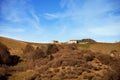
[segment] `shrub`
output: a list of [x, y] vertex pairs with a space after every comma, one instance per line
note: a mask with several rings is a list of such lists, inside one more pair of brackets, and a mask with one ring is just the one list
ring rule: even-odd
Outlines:
[[92, 61], [95, 57], [95, 53], [90, 50], [83, 50], [80, 52], [84, 55], [83, 56], [86, 61]]
[[[59, 59], [60, 60], [53, 61], [51, 65], [50, 66], [54, 67], [58, 67], [61, 66], [63, 61]], [[49, 65], [49, 64], [48, 63], [48, 65]]]
[[19, 61], [20, 63], [20, 57], [15, 55], [11, 55], [13, 56], [10, 56], [11, 60], [11, 64], [9, 65], [16, 65]]
[[0, 68], [0, 77], [7, 75], [6, 74], [6, 69], [4, 68]]
[[46, 52], [48, 55], [51, 54], [55, 53], [59, 50], [55, 44], [49, 44]]
[[34, 74], [29, 77], [24, 80], [36, 80], [37, 76], [40, 76], [38, 74]]
[[58, 73], [60, 70], [61, 69], [55, 68], [54, 71], [56, 73]]
[[34, 47], [32, 45], [28, 44], [27, 44], [25, 48], [24, 50], [23, 48], [23, 52], [24, 54], [32, 52], [34, 49]]
[[28, 59], [26, 60], [35, 60], [41, 58], [45, 58], [47, 56], [43, 51], [43, 50], [38, 47], [37, 47], [35, 50], [33, 46], [28, 44], [29, 45], [26, 45], [25, 49], [23, 51], [24, 54], [22, 55], [26, 58]]
[[0, 64], [10, 64], [11, 63], [10, 54], [9, 50], [8, 49], [4, 44], [0, 43]]
[[9, 67], [5, 65], [1, 65], [0, 68], [0, 80], [7, 80], [7, 79], [10, 74], [8, 73], [10, 73], [9, 68]]
[[37, 59], [41, 58], [45, 58], [47, 56], [43, 51], [43, 50], [38, 47], [32, 52], [33, 56], [32, 54], [34, 60]]
[[111, 57], [119, 57], [120, 55], [120, 54], [117, 50], [113, 50], [109, 53], [113, 56]]
[[49, 67], [50, 66], [43, 65], [45, 66], [41, 66], [39, 70], [39, 73], [42, 73], [47, 71]]
[[110, 64], [113, 59], [112, 57], [107, 54], [98, 53], [98, 55], [96, 56], [103, 64], [108, 65]]
[[72, 50], [76, 50], [77, 49], [77, 45], [75, 44], [68, 44], [67, 43], [66, 48]]
[[104, 78], [102, 79], [107, 80], [120, 80], [120, 58], [116, 57], [111, 57], [111, 56], [107, 54], [101, 54], [103, 53], [99, 54], [98, 53], [97, 57], [102, 63], [103, 64], [107, 65], [107, 66], [111, 67], [112, 70], [108, 70], [105, 74]]

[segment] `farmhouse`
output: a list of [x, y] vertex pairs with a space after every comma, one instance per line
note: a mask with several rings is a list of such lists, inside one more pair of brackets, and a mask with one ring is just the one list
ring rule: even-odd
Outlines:
[[78, 40], [71, 40], [67, 42], [71, 44], [74, 43], [78, 43], [80, 41]]
[[54, 40], [50, 43], [54, 44], [58, 44], [60, 42], [55, 40]]

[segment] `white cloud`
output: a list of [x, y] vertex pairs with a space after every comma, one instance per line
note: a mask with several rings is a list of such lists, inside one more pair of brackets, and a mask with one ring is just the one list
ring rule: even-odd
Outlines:
[[[35, 12], [32, 6], [31, 5], [29, 0], [15, 0], [9, 1], [11, 0], [5, 0], [7, 1], [3, 1], [1, 7], [1, 12], [3, 16], [2, 16], [4, 19], [9, 21], [8, 25], [10, 26], [14, 24], [15, 25], [19, 24], [18, 23], [22, 26], [22, 24], [28, 25], [25, 27], [33, 27], [34, 29], [39, 31], [42, 30], [40, 23], [39, 17], [38, 17], [36, 13], [35, 15]], [[31, 14], [32, 17], [30, 17]], [[17, 27], [16, 25], [15, 27]]]
[[44, 14], [46, 19], [56, 19], [60, 17], [56, 14], [46, 13]]
[[32, 16], [35, 21], [39, 23], [40, 22], [39, 17], [34, 13], [36, 12], [32, 10], [31, 13]]
[[0, 31], [3, 33], [20, 33], [26, 31], [22, 28], [12, 28], [4, 26], [0, 26], [1, 27]]
[[[120, 36], [120, 30], [119, 26], [120, 20], [120, 16], [116, 10], [119, 10], [120, 12], [120, 7], [119, 5], [120, 1], [116, 0], [61, 0], [60, 5], [63, 10], [55, 12], [56, 13], [50, 13], [46, 12], [42, 17], [43, 18], [47, 19], [45, 23], [49, 22], [46, 24], [45, 25], [46, 30], [44, 30], [44, 22], [42, 25], [40, 20], [41, 16], [39, 16], [31, 5], [32, 4], [29, 4], [28, 0], [15, 0], [9, 1], [11, 0], [5, 0], [9, 2], [4, 2], [4, 4], [2, 4], [2, 11], [1, 11], [6, 20], [10, 21], [10, 23], [9, 27], [15, 32], [14, 27], [16, 30], [15, 26], [15, 24], [17, 28], [17, 24], [21, 24], [18, 26], [22, 26], [21, 28], [15, 31], [22, 32], [22, 28], [26, 31], [32, 30], [29, 32], [34, 32], [36, 33], [31, 36], [34, 36], [39, 33], [39, 36], [43, 32], [45, 36], [48, 36], [44, 39], [46, 39], [50, 36], [53, 36], [48, 39], [56, 38], [54, 39], [58, 38], [62, 40], [63, 38], [68, 39], [72, 39], [77, 38], [77, 39], [81, 38], [90, 37], [108, 37], [110, 38], [112, 36]], [[8, 29], [5, 32], [13, 31]], [[11, 25], [14, 25], [12, 28]], [[44, 19], [42, 20], [45, 21]], [[49, 20], [50, 22], [47, 21]], [[25, 30], [28, 29], [30, 30]], [[6, 22], [5, 24], [7, 24]], [[21, 25], [25, 25], [23, 26]], [[2, 30], [1, 28], [0, 30]], [[50, 23], [51, 22], [53, 23]]]
[[116, 36], [120, 35], [120, 30], [119, 32], [120, 28], [120, 27], [115, 25], [110, 26], [112, 25], [107, 26], [109, 25], [105, 26], [95, 28], [91, 29], [93, 28], [89, 29], [90, 33], [101, 36]]
[[20, 0], [14, 0], [10, 1], [8, 0], [4, 0], [3, 2], [2, 0], [1, 7], [1, 12], [4, 18], [4, 19], [8, 20], [12, 22], [17, 22], [23, 20], [23, 17], [22, 16], [26, 14], [26, 10], [25, 12], [26, 8], [25, 5], [27, 4], [27, 0], [26, 1]]
[[42, 31], [43, 30], [40, 23], [40, 18], [37, 14], [36, 15], [34, 10], [33, 10], [30, 11], [30, 12], [32, 16], [32, 19], [29, 19], [27, 20], [30, 25], [31, 23], [31, 27], [35, 27], [38, 31]]
[[[117, 1], [115, 1], [111, 0], [111, 2], [107, 0], [62, 0], [60, 4], [62, 8], [63, 8], [67, 9], [62, 12], [51, 13], [47, 13], [47, 16], [52, 17], [52, 19], [56, 19], [57, 17], [58, 21], [58, 24], [62, 24], [57, 27], [59, 27], [64, 28], [61, 26], [67, 25], [65, 26], [70, 26], [67, 28], [69, 28], [67, 32], [71, 32], [71, 35], [73, 35], [81, 37], [81, 36], [86, 37], [84, 36], [89, 37], [89, 35], [94, 34], [93, 36], [115, 36], [119, 35], [120, 37], [120, 31], [119, 33], [120, 28], [119, 27], [120, 19], [120, 15], [116, 15], [112, 13], [115, 13], [115, 9], [116, 10], [120, 9], [120, 8], [117, 3]], [[79, 34], [84, 34], [82, 35]]]

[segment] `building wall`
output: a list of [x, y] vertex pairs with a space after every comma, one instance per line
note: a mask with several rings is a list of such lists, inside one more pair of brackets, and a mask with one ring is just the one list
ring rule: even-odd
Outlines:
[[54, 39], [51, 43], [55, 44], [60, 43], [58, 41], [54, 41]]
[[77, 41], [71, 41], [67, 42], [72, 44], [73, 43], [77, 43]]

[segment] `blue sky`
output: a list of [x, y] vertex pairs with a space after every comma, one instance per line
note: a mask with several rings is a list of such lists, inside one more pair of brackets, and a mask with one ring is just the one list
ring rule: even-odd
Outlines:
[[72, 39], [76, 39], [91, 38], [97, 41], [106, 42], [113, 42], [120, 41], [120, 0], [0, 0], [0, 36], [4, 36], [21, 40], [36, 42], [49, 42], [52, 40], [67, 41]]

